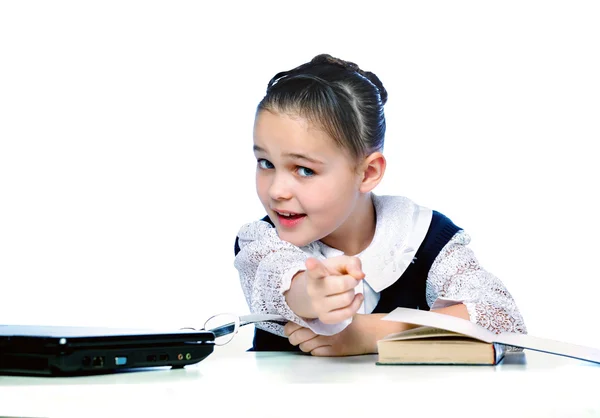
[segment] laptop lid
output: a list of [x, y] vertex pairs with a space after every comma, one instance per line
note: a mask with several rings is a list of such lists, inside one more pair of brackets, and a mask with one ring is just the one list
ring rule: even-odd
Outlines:
[[95, 374], [151, 367], [164, 367], [181, 368], [187, 365], [198, 363], [212, 353], [214, 348], [214, 333], [209, 331], [181, 330], [163, 330], [91, 327], [16, 325], [0, 325], [0, 374], [61, 375]]

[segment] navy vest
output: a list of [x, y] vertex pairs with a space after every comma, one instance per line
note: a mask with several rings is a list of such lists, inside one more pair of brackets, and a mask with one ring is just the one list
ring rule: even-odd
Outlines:
[[[414, 260], [401, 276], [394, 284], [380, 292], [380, 300], [372, 313], [389, 313], [397, 307], [402, 307], [429, 310], [426, 298], [426, 281], [430, 268], [440, 251], [457, 232], [461, 229], [448, 218], [437, 211], [433, 211], [432, 220], [426, 235], [415, 255]], [[300, 351], [299, 347], [291, 345], [287, 339], [255, 327], [253, 346], [249, 351]], [[235, 256], [240, 250], [237, 236], [234, 247]], [[271, 220], [266, 215], [262, 220], [274, 226]]]

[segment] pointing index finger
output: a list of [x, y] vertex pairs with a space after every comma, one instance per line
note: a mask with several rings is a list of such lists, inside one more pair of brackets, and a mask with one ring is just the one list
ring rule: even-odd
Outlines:
[[327, 268], [335, 270], [340, 275], [348, 274], [355, 278], [356, 280], [360, 280], [364, 278], [364, 273], [362, 270], [362, 263], [358, 257], [350, 256], [340, 256], [328, 260]]

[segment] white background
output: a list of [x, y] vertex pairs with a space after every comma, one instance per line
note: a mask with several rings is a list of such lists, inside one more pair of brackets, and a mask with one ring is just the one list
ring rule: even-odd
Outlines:
[[[212, 314], [227, 311], [248, 312], [233, 264], [233, 243], [239, 227], [264, 215], [254, 190], [254, 161], [251, 148], [254, 111], [271, 77], [325, 52], [357, 63], [364, 69], [376, 72], [388, 90], [386, 151], [389, 167], [378, 194], [400, 194], [446, 214], [472, 236], [472, 245], [483, 266], [501, 278], [518, 302], [531, 334], [600, 347], [597, 320], [599, 225], [597, 143], [600, 138], [600, 6], [594, 1], [415, 2], [343, 1], [266, 2], [122, 1], [92, 2], [0, 2], [0, 323], [101, 325], [153, 327], [199, 325]], [[236, 340], [241, 348], [249, 347], [249, 331]]]

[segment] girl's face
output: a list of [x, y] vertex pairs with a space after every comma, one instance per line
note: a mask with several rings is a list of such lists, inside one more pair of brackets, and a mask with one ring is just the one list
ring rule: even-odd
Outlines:
[[359, 187], [361, 178], [355, 169], [355, 163], [327, 134], [300, 117], [266, 111], [260, 111], [257, 115], [254, 127], [254, 150], [257, 160], [256, 183], [258, 196], [269, 216], [275, 225], [280, 238], [297, 246], [303, 246], [333, 234], [346, 221], [350, 218], [360, 195]]

